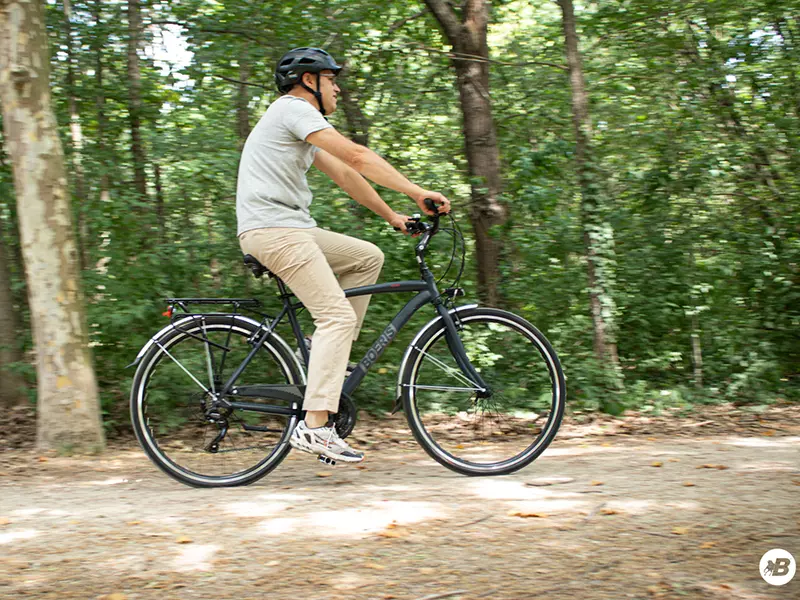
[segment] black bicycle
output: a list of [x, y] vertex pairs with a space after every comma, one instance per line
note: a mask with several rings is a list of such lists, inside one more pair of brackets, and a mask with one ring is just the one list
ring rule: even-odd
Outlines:
[[[565, 379], [556, 353], [545, 337], [525, 319], [506, 311], [472, 304], [453, 306], [455, 299], [464, 293], [457, 286], [464, 267], [464, 239], [451, 215], [453, 228], [439, 228], [440, 216], [435, 214], [427, 224], [416, 217], [407, 228], [420, 237], [415, 250], [422, 280], [383, 283], [344, 290], [347, 297], [388, 293], [416, 293], [388, 324], [343, 384], [339, 412], [333, 416], [341, 438], [349, 436], [356, 421], [356, 407], [351, 396], [403, 326], [424, 306], [432, 306], [436, 316], [420, 329], [405, 351], [399, 370], [395, 410], [403, 409], [414, 437], [434, 460], [464, 475], [503, 475], [527, 466], [545, 450], [555, 436], [563, 416], [566, 397]], [[130, 401], [132, 423], [139, 442], [153, 462], [168, 475], [188, 485], [203, 487], [249, 485], [274, 469], [288, 455], [290, 433], [301, 418], [308, 354], [297, 315], [303, 307], [281, 280], [248, 254], [244, 260], [258, 279], [266, 273], [276, 281], [283, 307], [276, 317], [263, 313], [258, 299], [168, 298], [170, 323], [150, 339], [138, 353]], [[449, 268], [456, 254], [455, 240], [461, 239], [461, 267], [453, 285], [441, 292], [424, 258], [432, 237], [442, 230], [453, 234], [454, 245]], [[299, 349], [294, 351], [275, 330], [286, 316]], [[193, 312], [192, 306], [230, 305], [233, 312]]]

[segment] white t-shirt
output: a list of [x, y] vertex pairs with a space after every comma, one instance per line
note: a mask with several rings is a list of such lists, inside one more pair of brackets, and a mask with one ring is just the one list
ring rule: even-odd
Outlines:
[[319, 149], [304, 140], [307, 136], [319, 130], [332, 127], [315, 107], [304, 99], [286, 95], [279, 98], [271, 104], [248, 137], [243, 149], [238, 174], [236, 203], [237, 223], [237, 236], [251, 229], [275, 227], [311, 228], [317, 226], [309, 211], [312, 195], [307, 183], [306, 174], [314, 160], [314, 156]]

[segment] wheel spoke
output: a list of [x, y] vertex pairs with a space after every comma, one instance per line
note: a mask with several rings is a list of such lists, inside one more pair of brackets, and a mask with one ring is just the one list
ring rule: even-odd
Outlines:
[[[416, 342], [408, 369], [403, 375], [401, 388], [407, 400], [409, 423], [417, 439], [435, 460], [456, 471], [469, 474], [497, 474], [511, 472], [526, 465], [542, 452], [555, 434], [564, 409], [563, 379], [557, 359], [543, 336], [525, 321], [499, 309], [474, 309], [471, 313], [461, 315], [460, 337], [472, 365], [477, 369], [492, 391], [488, 396], [458, 369], [447, 364], [453, 359], [444, 328], [432, 330]], [[465, 385], [453, 385], [442, 381], [442, 373]]]
[[[239, 485], [256, 479], [275, 467], [287, 454], [289, 447], [284, 442], [293, 419], [289, 416], [231, 407], [227, 402], [217, 402], [214, 392], [219, 388], [218, 381], [228, 378], [252, 350], [251, 340], [257, 326], [226, 316], [209, 315], [202, 321], [185, 330], [175, 330], [156, 341], [156, 347], [144, 357], [138, 369], [131, 395], [132, 415], [139, 438], [151, 459], [172, 477], [190, 485], [211, 486]], [[302, 376], [288, 352], [277, 342], [267, 341], [235, 382], [244, 387], [300, 384]], [[209, 446], [226, 427], [225, 435], [217, 440], [217, 452], [211, 452]], [[270, 398], [270, 403], [290, 409], [286, 402]], [[212, 349], [224, 346], [225, 350], [221, 355]], [[229, 396], [219, 401], [233, 401], [236, 396]], [[201, 381], [208, 378], [208, 386]]]

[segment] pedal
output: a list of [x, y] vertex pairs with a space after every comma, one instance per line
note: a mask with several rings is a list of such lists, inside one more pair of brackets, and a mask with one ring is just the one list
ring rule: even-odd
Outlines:
[[335, 466], [336, 465], [336, 461], [335, 460], [321, 454], [319, 455], [318, 456], [318, 460], [324, 464], [331, 466]]

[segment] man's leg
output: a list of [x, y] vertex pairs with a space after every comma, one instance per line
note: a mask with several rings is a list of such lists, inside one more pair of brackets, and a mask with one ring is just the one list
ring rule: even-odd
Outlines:
[[330, 414], [337, 411], [354, 329], [357, 323], [357, 319], [323, 253], [307, 229], [258, 229], [240, 236], [242, 250], [255, 256], [284, 281], [309, 310], [314, 320], [316, 327], [308, 368], [308, 379], [303, 407], [306, 411], [306, 418], [298, 423], [291, 435], [290, 444], [296, 448], [346, 462], [360, 462], [363, 458], [363, 453], [356, 451], [340, 438], [333, 425], [327, 426]]
[[[380, 248], [369, 242], [320, 228], [315, 228], [310, 231], [333, 271], [339, 278], [339, 285], [344, 289], [374, 284], [378, 280], [384, 261], [384, 256]], [[357, 339], [365, 317], [371, 296], [361, 296], [348, 299], [356, 313], [357, 323], [353, 333], [353, 340]]]
[[309, 425], [318, 425], [319, 421], [326, 422], [328, 412], [333, 413], [337, 411], [354, 329], [357, 319], [324, 255], [307, 229], [283, 228], [256, 229], [245, 233], [240, 238], [241, 250], [254, 256], [284, 281], [309, 310], [316, 326], [308, 369], [308, 379], [303, 408], [312, 413]]

